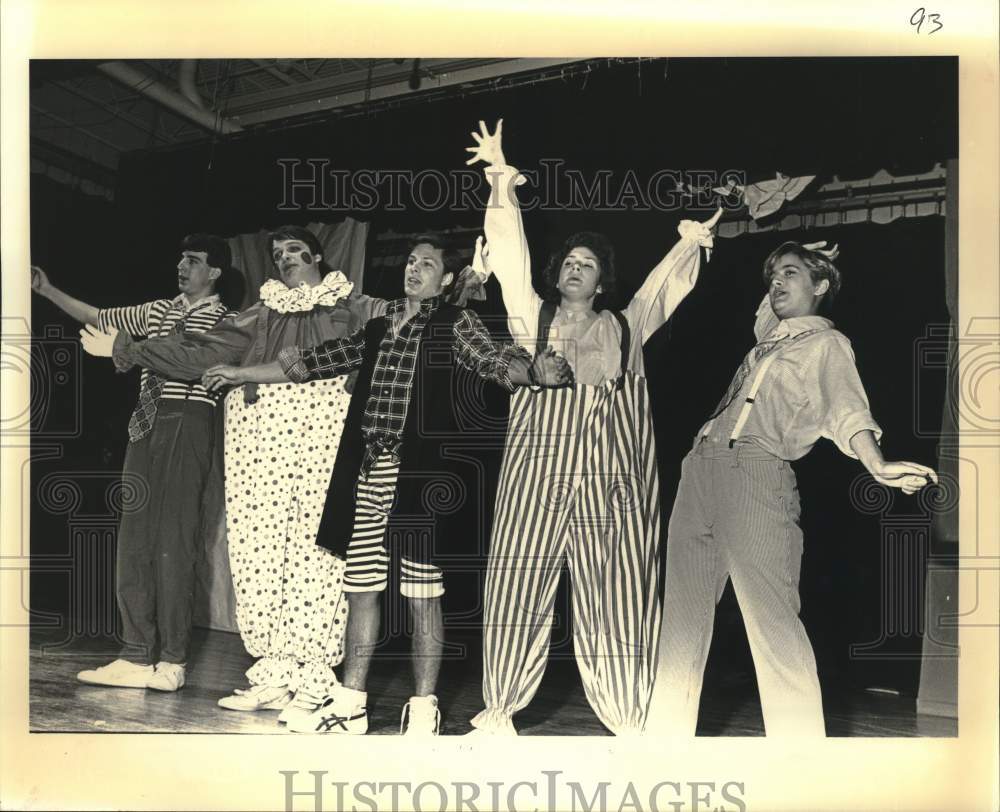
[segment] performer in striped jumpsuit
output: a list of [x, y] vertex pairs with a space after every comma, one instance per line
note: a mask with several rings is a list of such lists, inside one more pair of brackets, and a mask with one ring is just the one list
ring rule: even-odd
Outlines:
[[[175, 691], [184, 685], [191, 628], [203, 498], [216, 439], [214, 409], [218, 397], [199, 385], [174, 376], [161, 377], [145, 366], [141, 375], [139, 400], [129, 424], [129, 439], [123, 471], [127, 500], [118, 532], [116, 559], [116, 589], [125, 645], [121, 658], [101, 667], [80, 672], [79, 680], [94, 684]], [[180, 330], [201, 335], [231, 314], [215, 292], [216, 281], [231, 263], [227, 242], [213, 235], [195, 234], [184, 238], [177, 268], [179, 296], [134, 306], [99, 309], [73, 298], [50, 284], [43, 270], [32, 267], [32, 287], [78, 321], [106, 330], [113, 328], [135, 337], [169, 336]]]
[[515, 192], [518, 170], [506, 165], [501, 148], [501, 124], [491, 136], [481, 121], [470, 163], [482, 159], [494, 191], [484, 216], [489, 268], [501, 284], [512, 336], [531, 352], [550, 344], [565, 355], [576, 375], [575, 387], [540, 391], [520, 390], [513, 395], [486, 580], [483, 693], [486, 707], [471, 723], [485, 733], [514, 734], [511, 716], [532, 701], [547, 662], [555, 594], [564, 560], [571, 575], [575, 654], [588, 701], [604, 725], [617, 734], [641, 731], [648, 706], [660, 616], [658, 589], [659, 496], [653, 430], [643, 362], [643, 344], [667, 319], [695, 284], [700, 266], [700, 246], [711, 247], [711, 225], [684, 221], [679, 228], [681, 240], [656, 267], [623, 312], [594, 311], [595, 296], [610, 293], [614, 282], [614, 251], [603, 234], [583, 233], [570, 236], [548, 270], [546, 301], [532, 289], [529, 254]]
[[803, 545], [796, 479], [789, 462], [805, 456], [822, 436], [834, 441], [843, 454], [859, 459], [877, 481], [911, 494], [938, 478], [932, 469], [912, 462], [886, 462], [877, 443], [882, 431], [872, 417], [849, 340], [817, 312], [834, 298], [840, 286], [840, 273], [818, 243], [807, 247], [790, 241], [777, 248], [765, 263], [764, 278], [770, 290], [758, 310], [755, 331], [759, 343], [749, 351], [715, 412], [701, 430], [685, 460], [668, 530], [664, 617], [647, 732], [689, 737], [695, 734], [703, 676], [712, 634], [716, 602], [730, 577], [739, 602], [756, 671], [767, 736], [821, 736], [825, 734], [821, 694], [812, 647], [799, 616], [798, 581]]

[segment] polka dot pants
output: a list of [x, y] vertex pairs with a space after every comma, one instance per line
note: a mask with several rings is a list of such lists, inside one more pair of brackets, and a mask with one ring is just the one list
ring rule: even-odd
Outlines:
[[242, 386], [229, 393], [225, 405], [225, 483], [228, 547], [235, 594], [237, 621], [246, 650], [259, 659], [246, 673], [251, 685], [283, 686], [324, 697], [337, 682], [332, 668], [342, 662], [348, 609], [343, 590], [345, 563], [315, 542], [350, 397], [341, 378], [298, 384], [259, 385], [257, 403], [245, 404]]

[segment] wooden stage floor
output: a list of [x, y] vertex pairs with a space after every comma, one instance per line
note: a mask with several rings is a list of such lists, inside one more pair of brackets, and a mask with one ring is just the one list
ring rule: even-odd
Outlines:
[[[30, 729], [34, 732], [239, 733], [289, 735], [274, 712], [242, 713], [218, 708], [217, 699], [246, 684], [243, 673], [252, 662], [236, 633], [196, 629], [185, 688], [173, 694], [149, 690], [99, 687], [77, 682], [75, 673], [114, 660], [114, 645], [94, 638], [59, 646], [60, 635], [48, 630], [33, 631], [30, 661]], [[917, 715], [913, 698], [863, 692], [847, 692], [824, 697], [829, 736], [892, 737], [957, 736], [956, 720]], [[522, 735], [610, 736], [588, 707], [574, 662], [564, 657], [551, 660], [540, 690], [531, 705], [517, 716], [514, 722]], [[753, 675], [736, 673], [706, 679], [698, 734], [704, 736], [758, 736], [764, 733]], [[481, 708], [481, 655], [477, 639], [456, 643], [465, 654], [444, 661], [438, 690], [443, 716], [442, 734], [461, 735], [471, 730], [468, 720]], [[370, 734], [397, 735], [400, 714], [411, 688], [410, 666], [405, 651], [397, 645], [374, 661], [370, 677]]]

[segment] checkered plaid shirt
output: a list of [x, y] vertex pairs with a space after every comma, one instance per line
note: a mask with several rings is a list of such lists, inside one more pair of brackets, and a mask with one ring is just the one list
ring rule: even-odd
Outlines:
[[[420, 340], [428, 321], [441, 302], [440, 296], [422, 301], [420, 310], [413, 318], [404, 322], [407, 299], [397, 299], [388, 303], [385, 315], [389, 325], [380, 345], [372, 377], [371, 388], [362, 423], [362, 431], [367, 444], [361, 470], [366, 473], [380, 453], [388, 452], [398, 459], [407, 412], [411, 396]], [[509, 376], [509, 363], [516, 357], [531, 358], [528, 353], [516, 345], [495, 343], [475, 312], [464, 309], [453, 327], [453, 349], [458, 362], [467, 369], [512, 391], [514, 387]], [[361, 367], [365, 349], [365, 329], [346, 338], [331, 340], [310, 349], [287, 347], [279, 356], [279, 362], [291, 381], [299, 382], [334, 377]]]

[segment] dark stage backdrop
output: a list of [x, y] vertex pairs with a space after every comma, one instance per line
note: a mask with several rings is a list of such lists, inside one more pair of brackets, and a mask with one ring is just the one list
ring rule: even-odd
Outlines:
[[[881, 168], [897, 174], [925, 171], [957, 155], [957, 60], [947, 59], [893, 60], [673, 60], [596, 70], [589, 76], [381, 111], [189, 148], [124, 156], [115, 204], [96, 203], [39, 179], [32, 186], [33, 261], [46, 265], [55, 284], [97, 305], [145, 301], [174, 290], [177, 242], [186, 231], [203, 230], [230, 236], [288, 222], [335, 221], [348, 214], [371, 222], [368, 258], [379, 252], [378, 234], [481, 225], [482, 209], [418, 211], [404, 196], [400, 211], [344, 207], [278, 210], [285, 193], [280, 159], [329, 159], [331, 169], [458, 170], [477, 120], [504, 117], [506, 158], [524, 170], [538, 169], [541, 158], [560, 158], [585, 173], [608, 168], [618, 182], [630, 168], [642, 179], [658, 169], [748, 171], [752, 180], [783, 173], [862, 178]], [[759, 274], [765, 256], [784, 239], [829, 239], [840, 243], [844, 288], [832, 318], [852, 341], [888, 456], [935, 463], [935, 438], [917, 435], [915, 414], [924, 427], [939, 421], [944, 394], [940, 376], [929, 386], [915, 369], [915, 348], [930, 326], [945, 324], [943, 217], [927, 217], [883, 225], [861, 224], [804, 233], [784, 232], [719, 239], [696, 289], [647, 348], [664, 498], [664, 534], [682, 455], [752, 341], [753, 314], [764, 288]], [[803, 618], [817, 650], [822, 681], [847, 676], [862, 685], [884, 685], [913, 693], [919, 668], [920, 630], [885, 634], [885, 519], [916, 509], [917, 502], [896, 497], [883, 515], [858, 512], [850, 495], [861, 466], [822, 441], [808, 458], [796, 464], [807, 540], [802, 578]], [[87, 385], [78, 399], [83, 431], [61, 443], [59, 455], [33, 464], [33, 553], [38, 562], [56, 562], [50, 572], [39, 566], [32, 582], [35, 611], [65, 612], [79, 597], [58, 566], [70, 549], [70, 513], [37, 504], [37, 490], [61, 472], [84, 484], [84, 501], [76, 515], [106, 513], [102, 487], [119, 472], [138, 376], [115, 376], [106, 362], [81, 357], [76, 371]], [[568, 233], [589, 227], [604, 230], [616, 244], [624, 301], [676, 239], [676, 223], [683, 218], [708, 219], [711, 209], [677, 211], [531, 211], [524, 216], [536, 268]], [[721, 604], [716, 643], [749, 668], [749, 657], [731, 594]], [[471, 581], [452, 591], [448, 607], [473, 626], [477, 609]], [[46, 324], [63, 325], [71, 338], [77, 329], [47, 302], [34, 301], [35, 337]], [[400, 290], [398, 275], [384, 272], [366, 276], [365, 292], [394, 297]], [[475, 305], [485, 317], [503, 315], [494, 289], [487, 302]], [[873, 643], [885, 640], [851, 655], [851, 646]], [[564, 618], [555, 635], [566, 640]]]

